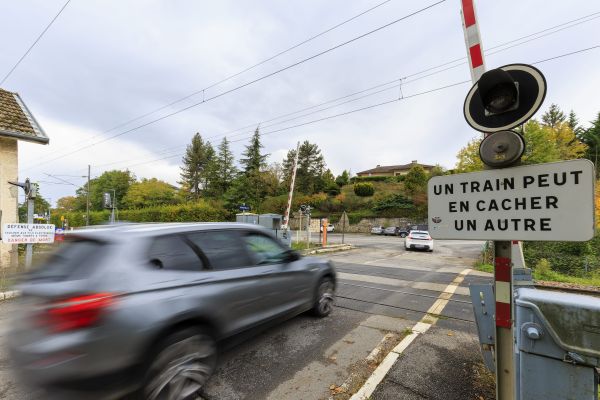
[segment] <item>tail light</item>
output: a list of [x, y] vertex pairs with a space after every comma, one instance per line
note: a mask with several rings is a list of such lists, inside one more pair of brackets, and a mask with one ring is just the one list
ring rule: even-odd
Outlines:
[[432, 240], [431, 236], [427, 236], [426, 239], [427, 240]]
[[407, 237], [409, 239], [413, 239], [412, 235], [409, 234]]
[[61, 332], [80, 329], [94, 325], [99, 320], [101, 316], [115, 301], [115, 295], [111, 293], [98, 293], [89, 295], [79, 296], [51, 303], [42, 316], [42, 324], [50, 330], [54, 332]]

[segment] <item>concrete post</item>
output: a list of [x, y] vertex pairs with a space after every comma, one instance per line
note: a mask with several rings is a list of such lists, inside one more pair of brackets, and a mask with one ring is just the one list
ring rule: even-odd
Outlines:
[[[7, 223], [18, 223], [18, 192], [19, 188], [8, 183], [8, 181], [18, 181], [18, 141], [14, 139], [0, 137], [0, 210], [2, 211], [0, 223], [3, 225]], [[17, 245], [6, 244], [2, 243], [0, 246], [0, 267], [16, 267], [18, 262], [18, 256]]]

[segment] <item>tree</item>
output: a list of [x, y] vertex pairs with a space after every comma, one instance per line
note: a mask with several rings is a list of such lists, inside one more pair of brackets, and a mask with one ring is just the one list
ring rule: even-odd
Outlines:
[[582, 142], [586, 144], [588, 148], [584, 157], [594, 162], [596, 169], [597, 173], [600, 177], [600, 111], [595, 120], [591, 121], [591, 125], [588, 129], [582, 130], [579, 136]]
[[553, 103], [546, 112], [542, 115], [541, 120], [542, 118], [542, 124], [551, 128], [555, 128], [559, 123], [563, 123], [566, 121], [566, 117], [562, 111], [559, 106]]
[[129, 188], [123, 199], [123, 206], [126, 208], [141, 208], [161, 205], [174, 204], [176, 201], [176, 189], [171, 185], [156, 178], [152, 178], [150, 179], [143, 179], [139, 182], [133, 183]]
[[567, 124], [572, 131], [577, 135], [579, 135], [583, 130], [579, 123], [578, 119], [574, 111], [572, 110], [571, 110], [568, 117]]
[[481, 139], [476, 137], [469, 141], [467, 145], [460, 150], [457, 155], [456, 172], [463, 173], [476, 171], [483, 170], [484, 166], [479, 156], [479, 146], [481, 142]]
[[[296, 188], [298, 192], [306, 194], [311, 194], [319, 192], [325, 188], [327, 179], [332, 178], [331, 171], [326, 177], [325, 162], [318, 145], [305, 141], [299, 147], [298, 164], [296, 178]], [[290, 150], [286, 158], [283, 163], [283, 167], [286, 172], [286, 177], [285, 182], [289, 183], [291, 179], [292, 168], [296, 154], [296, 150]]]
[[186, 194], [188, 199], [195, 200], [199, 199], [203, 190], [208, 186], [211, 173], [212, 159], [214, 156], [214, 151], [209, 142], [205, 143], [200, 134], [196, 133], [193, 137], [191, 143], [187, 146], [185, 155], [182, 160], [183, 164], [181, 168], [181, 179], [179, 183]]
[[259, 172], [266, 167], [266, 161], [268, 157], [268, 154], [262, 154], [260, 150], [264, 147], [261, 142], [259, 128], [257, 127], [249, 143], [242, 154], [243, 158], [240, 159], [240, 163], [243, 167], [243, 171], [246, 175]]
[[[549, 125], [541, 124], [535, 120], [531, 120], [525, 124], [522, 132], [526, 145], [522, 160], [522, 164], [535, 164], [580, 158], [585, 154], [587, 146], [579, 140], [567, 123], [562, 122], [556, 123], [553, 128]], [[479, 157], [479, 144], [482, 139], [474, 138], [463, 148], [459, 152], [457, 156], [458, 160], [456, 166], [457, 172], [469, 172], [483, 170], [483, 164]]]
[[406, 190], [409, 194], [413, 195], [425, 192], [427, 186], [427, 182], [429, 178], [428, 174], [422, 166], [418, 165], [414, 165], [409, 171], [406, 175], [404, 182], [404, 186]]
[[436, 164], [431, 170], [429, 173], [429, 178], [431, 178], [437, 176], [442, 176], [447, 174], [447, 170], [438, 164]]
[[262, 151], [263, 146], [261, 142], [259, 128], [257, 127], [247, 146], [242, 154], [243, 158], [239, 160], [243, 170], [228, 192], [227, 198], [227, 202], [231, 205], [233, 201], [246, 203], [251, 205], [254, 210], [258, 210], [260, 204], [267, 194], [266, 186], [264, 184], [263, 175], [266, 165], [268, 154], [263, 154]]
[[350, 175], [348, 171], [346, 170], [344, 170], [341, 175], [337, 176], [335, 180], [336, 184], [341, 187], [349, 184], [350, 179]]
[[58, 199], [56, 204], [57, 208], [65, 211], [66, 212], [72, 212], [78, 210], [80, 211], [78, 198], [74, 196], [66, 196]]
[[225, 136], [218, 147], [215, 159], [212, 181], [212, 192], [213, 196], [218, 197], [222, 196], [231, 186], [238, 172], [234, 164], [234, 158], [229, 142]]
[[[128, 170], [123, 171], [115, 170], [110, 171], [106, 171], [98, 177], [90, 180], [90, 210], [99, 211], [103, 209], [103, 197], [104, 193], [110, 193], [111, 197], [117, 206], [120, 207], [123, 199], [129, 188], [136, 180], [135, 176]], [[86, 204], [87, 184], [76, 190], [80, 210], [85, 210]]]
[[[44, 214], [50, 210], [50, 205], [48, 201], [44, 198], [40, 192], [38, 186], [37, 194], [34, 200], [34, 204], [33, 211], [34, 214]], [[18, 210], [19, 220], [22, 224], [27, 222], [27, 201], [20, 204]]]

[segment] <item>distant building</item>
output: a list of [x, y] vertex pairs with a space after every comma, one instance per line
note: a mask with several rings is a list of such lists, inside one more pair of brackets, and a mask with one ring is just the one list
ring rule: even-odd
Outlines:
[[417, 165], [423, 167], [429, 173], [434, 167], [433, 165], [421, 164], [416, 161], [418, 160], [414, 160], [408, 164], [398, 165], [384, 166], [378, 165], [374, 168], [356, 173], [358, 177], [378, 176], [393, 176], [404, 175], [408, 173], [412, 167], [417, 166]]
[[[47, 144], [49, 140], [47, 136], [18, 94], [0, 89], [0, 225], [18, 222], [17, 206], [18, 188], [9, 184], [8, 181], [17, 181], [19, 177], [18, 170], [18, 148], [17, 141], [19, 140], [43, 144]], [[1, 243], [0, 248], [0, 267], [6, 267], [17, 263], [17, 245]]]

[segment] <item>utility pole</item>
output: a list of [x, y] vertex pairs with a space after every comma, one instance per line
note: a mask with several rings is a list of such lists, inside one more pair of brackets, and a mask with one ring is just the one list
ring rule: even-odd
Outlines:
[[88, 166], [87, 182], [86, 201], [86, 226], [89, 226], [89, 222], [90, 220], [89, 216], [90, 210], [90, 183], [91, 167], [89, 164]]
[[115, 222], [115, 216], [116, 198], [116, 190], [114, 189], [112, 189], [113, 193], [112, 205], [111, 218], [111, 224], [114, 224]]
[[292, 173], [290, 185], [290, 189], [288, 197], [288, 201], [285, 213], [284, 218], [282, 229], [284, 230], [284, 237], [287, 236], [288, 227], [289, 223], [289, 218], [291, 210], [293, 194], [294, 190], [299, 154], [300, 142], [297, 143], [295, 158]]

